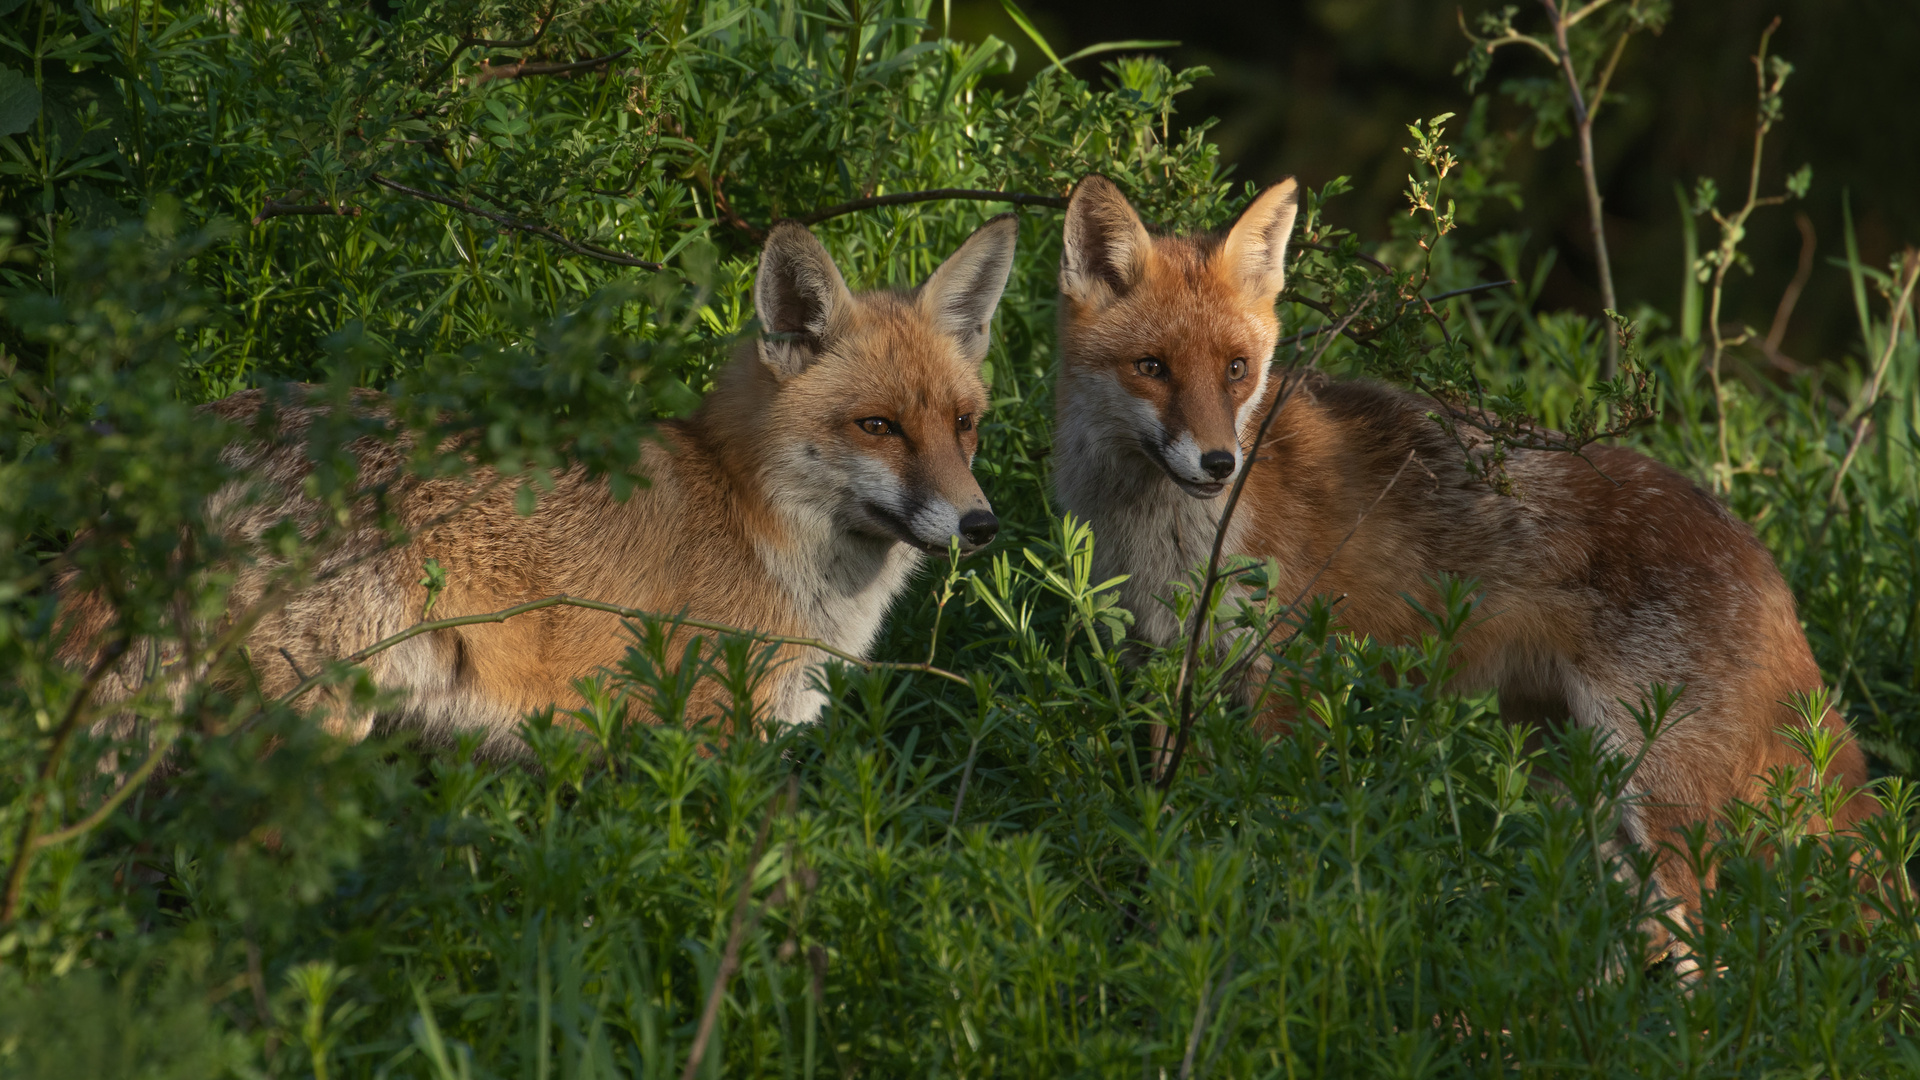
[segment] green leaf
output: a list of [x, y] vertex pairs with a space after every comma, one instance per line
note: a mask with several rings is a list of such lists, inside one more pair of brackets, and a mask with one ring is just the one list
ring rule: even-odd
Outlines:
[[1091, 56], [1109, 52], [1128, 50], [1141, 51], [1179, 46], [1181, 42], [1173, 40], [1152, 40], [1131, 39], [1127, 40], [1104, 42], [1086, 47], [1057, 62], [1063, 65]]
[[1014, 0], [1001, 0], [1004, 9], [1008, 15], [1034, 42], [1048, 58], [1055, 67], [1063, 68], [1063, 63], [1050, 45], [1033, 24], [1029, 18]]
[[28, 76], [9, 67], [0, 66], [0, 137], [25, 132], [39, 115], [42, 103], [39, 90]]

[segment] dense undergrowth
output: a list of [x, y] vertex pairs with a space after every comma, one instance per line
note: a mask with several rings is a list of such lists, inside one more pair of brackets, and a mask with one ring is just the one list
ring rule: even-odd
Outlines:
[[[1858, 300], [1859, 352], [1787, 379], [1702, 315], [1738, 278], [1738, 209], [1699, 191], [1682, 227], [1721, 217], [1732, 235], [1688, 273], [1675, 315], [1641, 303], [1620, 377], [1604, 381], [1609, 323], [1532, 306], [1544, 271], [1522, 237], [1474, 235], [1474, 208], [1504, 187], [1485, 104], [1413, 132], [1415, 213], [1377, 245], [1337, 229], [1337, 179], [1311, 194], [1283, 317], [1290, 333], [1356, 315], [1323, 365], [1412, 383], [1509, 444], [1613, 430], [1722, 494], [1780, 558], [1833, 691], [1874, 756], [1888, 813], [1860, 837], [1808, 839], [1823, 796], [1781, 776], [1767, 799], [1690, 838], [1690, 857], [1719, 866], [1702, 925], [1682, 927], [1706, 973], [1690, 985], [1644, 957], [1653, 904], [1608, 852], [1613, 813], [1632, 767], [1579, 734], [1538, 750], [1487, 701], [1440, 694], [1472, 584], [1450, 583], [1428, 639], [1400, 648], [1347, 638], [1315, 604], [1278, 661], [1305, 720], [1285, 739], [1258, 737], [1202, 661], [1192, 758], [1164, 789], [1150, 776], [1146, 728], [1176, 718], [1181, 655], [1129, 652], [1108, 583], [1089, 580], [1092, 535], [1049, 511], [1046, 459], [1059, 196], [1087, 170], [1113, 176], [1149, 219], [1174, 229], [1221, 225], [1248, 195], [1221, 175], [1202, 126], [1171, 138], [1176, 95], [1202, 74], [1120, 58], [1096, 87], [1050, 69], [1012, 98], [978, 87], [1010, 50], [940, 40], [940, 11], [922, 3], [0, 3], [0, 200], [10, 218], [0, 339], [5, 408], [0, 473], [0, 786], [0, 1068], [19, 1076], [1753, 1076], [1882, 1076], [1920, 1072], [1914, 1015], [1920, 923], [1902, 868], [1920, 849], [1911, 773], [1920, 744], [1920, 347], [1901, 313], [1912, 270], [1841, 260]], [[241, 388], [293, 380], [388, 390], [409, 427], [448, 436], [537, 495], [544, 472], [572, 458], [622, 476], [648, 419], [686, 409], [748, 320], [756, 239], [776, 216], [810, 218], [856, 286], [917, 281], [1002, 201], [872, 201], [942, 187], [1026, 193], [1019, 260], [996, 326], [980, 477], [1007, 528], [991, 551], [932, 573], [897, 605], [878, 655], [959, 671], [971, 683], [836, 667], [820, 724], [732, 739], [681, 713], [690, 677], [752, 678], [758, 650], [747, 637], [687, 657], [650, 624], [581, 716], [528, 719], [535, 768], [388, 737], [344, 746], [283, 703], [204, 676], [238, 660], [218, 624], [229, 552], [202, 515], [229, 436], [191, 407]], [[173, 642], [189, 687], [139, 700], [144, 738], [115, 748], [91, 737], [87, 675], [54, 662], [53, 576], [69, 566], [112, 596], [128, 641]], [[314, 439], [314, 494], [344, 508], [356, 493], [346, 418]], [[1586, 71], [1654, 5], [1622, 2], [1581, 23], [1572, 45]], [[273, 535], [296, 583], [323, 540]], [[463, 467], [424, 437], [418, 468]], [[1680, 711], [1650, 687], [1650, 726]], [[366, 695], [345, 664], [320, 675]]]

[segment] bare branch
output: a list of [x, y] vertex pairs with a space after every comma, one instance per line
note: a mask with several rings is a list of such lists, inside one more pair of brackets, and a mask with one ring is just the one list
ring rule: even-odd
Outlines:
[[1795, 222], [1801, 236], [1801, 246], [1798, 263], [1793, 277], [1781, 297], [1769, 330], [1764, 340], [1763, 350], [1777, 366], [1780, 358], [1779, 348], [1784, 339], [1792, 313], [1802, 292], [1809, 281], [1813, 267], [1816, 245], [1816, 235], [1810, 219], [1803, 211], [1795, 214]]
[[4, 894], [0, 899], [0, 925], [10, 924], [14, 919], [33, 853], [36, 849], [35, 832], [47, 798], [46, 788], [57, 772], [70, 739], [78, 728], [96, 689], [129, 645], [124, 633], [103, 649], [77, 689], [61, 722], [54, 732], [51, 746], [39, 769], [16, 844], [14, 860], [8, 874]]
[[[470, 625], [501, 623], [520, 615], [557, 606], [599, 611], [630, 619], [656, 620], [677, 626], [754, 638], [772, 644], [815, 649], [844, 662], [873, 670], [894, 670], [931, 674], [971, 688], [971, 681], [950, 671], [922, 663], [870, 661], [819, 639], [775, 634], [715, 622], [672, 616], [561, 594], [556, 594], [487, 613], [420, 622], [341, 659], [343, 664], [359, 664], [377, 654], [423, 634]], [[309, 676], [279, 700], [283, 704], [291, 704], [321, 682], [324, 675]]]
[[[1828, 521], [1840, 503], [1844, 479], [1871, 426], [1872, 410], [1878, 399], [1882, 381], [1898, 345], [1902, 323], [1920, 277], [1920, 249], [1908, 248], [1903, 255], [1897, 299], [1892, 300], [1886, 345], [1876, 364], [1869, 384], [1862, 394], [1859, 416], [1847, 451], [1838, 469], [1830, 491]], [[1823, 522], [1822, 535], [1827, 526]]]
[[498, 66], [484, 65], [469, 81], [476, 84], [492, 80], [565, 75], [604, 66], [633, 52], [630, 46], [600, 57], [567, 63], [517, 63]]
[[755, 909], [751, 922], [747, 917], [754, 875], [767, 841], [775, 816], [789, 794], [784, 791], [775, 797], [759, 830], [745, 867], [732, 916], [728, 938], [704, 1004], [701, 1019], [682, 1074], [682, 1080], [692, 1080], [704, 1058], [717, 1023], [719, 1009], [728, 983], [738, 967], [741, 948], [745, 937], [758, 921], [760, 913]]
[[1066, 197], [975, 189], [946, 188], [897, 193], [858, 199], [817, 210], [793, 220], [808, 225], [861, 210], [930, 201], [959, 200], [1005, 202], [1018, 206], [1041, 206], [1064, 210], [1068, 201]]
[[[1310, 249], [1326, 253], [1335, 254], [1341, 253], [1340, 249], [1324, 244], [1301, 240], [1292, 241], [1291, 246]], [[1352, 255], [1371, 265], [1382, 272], [1391, 273], [1393, 268], [1377, 258], [1355, 250]]]
[[369, 181], [379, 186], [416, 198], [446, 206], [494, 222], [502, 227], [542, 238], [581, 255], [601, 261], [658, 272], [666, 269], [665, 264], [640, 259], [596, 245], [574, 239], [549, 226], [522, 221], [509, 215], [398, 183], [375, 173], [368, 176]]
[[[1515, 281], [1510, 278], [1499, 282], [1485, 283], [1446, 292], [1430, 297], [1415, 297], [1401, 302], [1399, 306], [1401, 310], [1413, 303], [1429, 304], [1460, 296], [1488, 291], [1513, 285]], [[1333, 326], [1329, 324], [1316, 327], [1279, 339], [1276, 343], [1276, 347], [1289, 344], [1333, 330]], [[1301, 303], [1331, 316], [1331, 311], [1317, 302], [1301, 298], [1289, 298], [1291, 302]], [[1354, 340], [1364, 342], [1364, 338], [1347, 333]]]
[[[1556, 0], [1541, 0], [1553, 21], [1557, 48], [1555, 57], [1564, 77], [1576, 124], [1580, 163], [1585, 189], [1590, 231], [1593, 242], [1603, 310], [1618, 311], [1604, 227], [1603, 206], [1597, 179], [1592, 137], [1593, 116], [1576, 72], [1568, 39], [1568, 30], [1573, 21], [1570, 16], [1563, 16]], [[1612, 379], [1617, 370], [1619, 354], [1617, 340], [1613, 335], [1608, 335], [1605, 363], [1600, 373], [1601, 380]], [[1583, 18], [1608, 0], [1595, 0], [1573, 14]]]
[[[1221, 582], [1219, 566], [1227, 533], [1248, 479], [1257, 461], [1259, 449], [1272, 425], [1299, 386], [1299, 380], [1293, 377], [1300, 369], [1297, 359], [1283, 374], [1272, 405], [1267, 409], [1249, 447], [1216, 527], [1216, 533], [1203, 580], [1176, 687], [1179, 703], [1178, 726], [1173, 749], [1159, 783], [1162, 792], [1169, 790], [1189, 744], [1194, 715], [1193, 684], [1203, 637], [1211, 622], [1214, 590]], [[1369, 292], [1332, 330], [1304, 366], [1309, 371], [1316, 365], [1339, 332], [1352, 322], [1371, 297]]]
[[358, 217], [362, 211], [360, 207], [325, 203], [317, 204], [288, 204], [269, 199], [263, 205], [261, 210], [250, 220], [255, 225], [269, 219], [284, 216], [325, 216]]
[[420, 84], [424, 87], [430, 86], [446, 74], [468, 49], [476, 47], [494, 49], [522, 49], [534, 47], [544, 36], [558, 7], [559, 0], [552, 0], [541, 17], [534, 34], [525, 38], [510, 40], [491, 40], [479, 37], [462, 37], [440, 66]]

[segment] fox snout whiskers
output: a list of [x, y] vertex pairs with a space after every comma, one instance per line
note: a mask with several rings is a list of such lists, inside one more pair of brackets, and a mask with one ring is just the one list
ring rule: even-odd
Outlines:
[[1184, 434], [1169, 444], [1153, 448], [1153, 455], [1165, 474], [1185, 493], [1196, 498], [1209, 499], [1222, 493], [1238, 467], [1238, 455], [1232, 450], [1209, 450], [1203, 452], [1191, 434]]
[[998, 535], [999, 520], [990, 508], [978, 507], [962, 513], [944, 500], [935, 500], [903, 513], [892, 510], [876, 502], [864, 504], [865, 511], [901, 542], [933, 554], [946, 554], [954, 540], [958, 539], [961, 554], [969, 554], [989, 544]]

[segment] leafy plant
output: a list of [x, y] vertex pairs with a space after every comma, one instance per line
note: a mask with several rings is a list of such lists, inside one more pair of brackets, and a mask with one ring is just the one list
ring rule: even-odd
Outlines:
[[[1251, 193], [1227, 182], [1203, 125], [1174, 129], [1178, 96], [1204, 75], [1117, 53], [1095, 86], [1052, 64], [1016, 94], [985, 89], [1012, 46], [936, 37], [931, 5], [899, 1], [67, 4], [28, 0], [0, 28], [0, 306], [0, 860], [0, 1061], [9, 1075], [609, 1076], [836, 1075], [1894, 1075], [1915, 1069], [1914, 747], [1920, 746], [1920, 373], [1910, 308], [1919, 261], [1870, 268], [1848, 247], [1862, 342], [1856, 361], [1781, 384], [1761, 376], [1737, 335], [1687, 333], [1648, 305], [1610, 322], [1536, 308], [1546, 262], [1524, 266], [1525, 237], [1477, 234], [1477, 204], [1514, 197], [1482, 103], [1411, 126], [1410, 214], [1377, 246], [1336, 221], [1342, 179], [1305, 192], [1280, 362], [1396, 380], [1422, 391], [1491, 484], [1508, 447], [1565, 451], [1619, 437], [1711, 483], [1780, 558], [1832, 693], [1876, 758], [1883, 813], [1856, 837], [1819, 835], [1839, 793], [1808, 784], [1835, 746], [1811, 726], [1791, 733], [1812, 768], [1776, 774], [1761, 798], [1685, 838], [1685, 856], [1719, 877], [1698, 924], [1679, 920], [1643, 884], [1652, 857], [1611, 843], [1634, 763], [1576, 731], [1544, 748], [1488, 701], [1443, 692], [1474, 585], [1444, 581], [1421, 640], [1393, 645], [1346, 636], [1323, 598], [1270, 595], [1261, 567], [1215, 558], [1180, 598], [1202, 639], [1162, 652], [1132, 644], [1111, 583], [1092, 579], [1093, 531], [1048, 510], [1056, 209], [1078, 177], [1100, 170], [1166, 228], [1218, 227]], [[771, 659], [764, 636], [723, 632], [692, 646], [640, 611], [626, 663], [585, 687], [585, 709], [526, 718], [530, 768], [388, 735], [349, 745], [316, 729], [303, 696], [268, 700], [241, 677], [233, 560], [270, 559], [285, 591], [313, 579], [342, 516], [284, 523], [251, 549], [209, 528], [207, 497], [248, 480], [220, 452], [238, 434], [193, 407], [237, 390], [303, 380], [337, 407], [306, 441], [313, 496], [334, 512], [381, 496], [344, 444], [387, 439], [424, 475], [487, 466], [532, 506], [555, 470], [582, 466], [625, 486], [650, 421], [688, 409], [752, 316], [747, 291], [762, 230], [779, 216], [808, 220], [859, 285], [917, 281], [991, 211], [1022, 212], [1021, 252], [996, 329], [980, 476], [1006, 527], [998, 550], [947, 564], [896, 606], [873, 661], [830, 666], [819, 724], [763, 734], [742, 692], [722, 718], [687, 715], [694, 680], [745, 689]], [[1628, 34], [1656, 27], [1665, 9], [1622, 1], [1552, 11], [1557, 77], [1521, 94], [1537, 138], [1591, 127]], [[54, 586], [66, 574], [104, 591], [118, 619], [110, 641], [147, 659], [146, 689], [109, 718], [84, 671], [62, 663]], [[1286, 738], [1259, 735], [1228, 689], [1258, 660], [1302, 720]], [[372, 705], [378, 693], [349, 656], [306, 683]], [[1645, 960], [1656, 932], [1677, 934], [1700, 975]], [[1650, 734], [1674, 720], [1674, 688], [1648, 687], [1640, 712]], [[1738, 265], [1738, 210], [1711, 269]], [[1178, 761], [1160, 759], [1151, 731], [1172, 726]], [[1476, 58], [1515, 23], [1483, 22]]]

